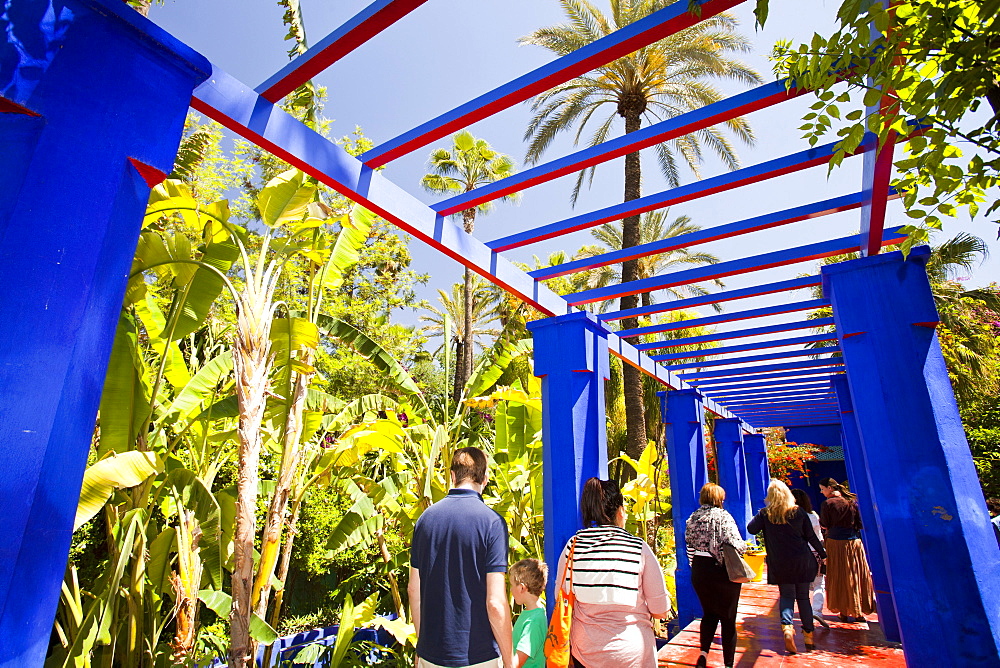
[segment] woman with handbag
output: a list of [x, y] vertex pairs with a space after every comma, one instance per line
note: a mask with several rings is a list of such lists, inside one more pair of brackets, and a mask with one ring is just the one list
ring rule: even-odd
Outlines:
[[652, 550], [645, 542], [625, 530], [624, 500], [617, 483], [592, 477], [586, 481], [581, 498], [581, 508], [584, 525], [568, 542], [561, 554], [557, 571], [562, 594], [557, 593], [557, 600], [572, 602], [572, 612], [569, 639], [573, 665], [588, 668], [655, 668], [657, 664], [655, 638], [650, 617], [666, 619], [671, 611], [671, 605], [660, 566]]
[[793, 618], [793, 609], [797, 601], [807, 651], [815, 649], [814, 636], [814, 620], [810, 601], [809, 588], [820, 568], [814, 553], [822, 560], [826, 558], [826, 552], [807, 515], [796, 503], [793, 495], [785, 483], [772, 479], [769, 485], [766, 497], [766, 507], [760, 510], [747, 526], [748, 532], [755, 534], [762, 532], [767, 553], [766, 560], [768, 584], [779, 585], [779, 609], [786, 650], [790, 653], [796, 652]]
[[724, 663], [727, 668], [734, 665], [737, 635], [736, 628], [736, 616], [743, 578], [733, 581], [727, 568], [725, 554], [728, 548], [730, 555], [742, 555], [746, 548], [733, 517], [722, 508], [725, 497], [724, 488], [709, 482], [702, 487], [699, 498], [700, 506], [687, 520], [685, 534], [688, 560], [691, 566], [691, 580], [703, 611], [700, 628], [700, 654], [696, 666], [705, 667], [716, 629], [720, 624]]
[[833, 612], [838, 612], [841, 622], [865, 622], [865, 615], [875, 612], [875, 599], [873, 585], [860, 532], [862, 528], [860, 513], [855, 496], [833, 478], [825, 478], [819, 482], [819, 490], [826, 498], [821, 507], [819, 521], [826, 531], [826, 543], [830, 554], [827, 576], [827, 607]]

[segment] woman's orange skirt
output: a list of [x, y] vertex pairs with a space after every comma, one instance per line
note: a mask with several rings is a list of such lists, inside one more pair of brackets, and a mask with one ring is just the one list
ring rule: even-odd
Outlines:
[[826, 606], [830, 611], [853, 617], [859, 617], [875, 612], [875, 599], [871, 576], [866, 559], [865, 549], [860, 539], [841, 540], [826, 538], [825, 547], [828, 555], [826, 581]]

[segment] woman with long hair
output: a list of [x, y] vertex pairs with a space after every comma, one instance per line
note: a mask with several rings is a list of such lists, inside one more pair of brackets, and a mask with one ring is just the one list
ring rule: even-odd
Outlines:
[[768, 583], [779, 586], [779, 611], [786, 650], [790, 653], [796, 652], [793, 618], [794, 607], [797, 601], [805, 646], [807, 651], [815, 649], [814, 636], [814, 623], [809, 596], [809, 586], [814, 580], [819, 568], [814, 552], [822, 559], [826, 558], [825, 549], [814, 531], [807, 515], [796, 503], [793, 495], [785, 483], [772, 478], [766, 496], [766, 507], [760, 510], [748, 525], [748, 532], [755, 534], [762, 532], [765, 546]]
[[820, 509], [820, 524], [826, 531], [826, 545], [829, 551], [827, 575], [827, 608], [838, 614], [842, 622], [865, 622], [865, 616], [875, 611], [875, 600], [871, 574], [867, 564], [865, 549], [861, 540], [862, 523], [855, 495], [848, 491], [847, 487], [828, 477], [821, 480], [819, 484], [820, 491], [826, 498]]
[[[829, 628], [829, 623], [822, 617], [825, 600], [825, 570], [821, 567], [814, 580], [809, 587], [811, 601], [814, 620], [818, 622], [825, 628]], [[807, 515], [817, 537], [821, 537], [821, 528], [818, 515], [813, 509], [811, 500], [807, 493], [801, 489], [795, 488], [791, 490], [797, 504]], [[818, 560], [819, 556], [814, 552], [814, 556]]]
[[737, 636], [736, 617], [741, 588], [741, 584], [730, 581], [724, 561], [723, 545], [732, 545], [741, 555], [745, 550], [745, 544], [733, 517], [722, 508], [725, 492], [723, 487], [707, 482], [700, 491], [700, 507], [687, 519], [685, 535], [688, 559], [691, 566], [691, 581], [703, 609], [700, 627], [700, 654], [696, 666], [704, 668], [717, 626], [721, 625], [721, 636], [724, 665], [730, 667], [734, 665]]
[[617, 482], [592, 477], [586, 481], [581, 498], [581, 508], [584, 525], [567, 543], [559, 559], [557, 581], [567, 594], [571, 585], [576, 598], [570, 635], [570, 647], [575, 666], [590, 668], [618, 667], [629, 668], [655, 668], [657, 664], [655, 640], [651, 618], [667, 619], [672, 608], [661, 568], [652, 550], [644, 541], [625, 530], [624, 500]]

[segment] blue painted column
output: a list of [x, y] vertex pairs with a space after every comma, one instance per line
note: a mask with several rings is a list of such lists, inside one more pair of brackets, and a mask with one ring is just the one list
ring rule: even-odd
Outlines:
[[872, 497], [870, 473], [865, 463], [866, 459], [856, 421], [846, 376], [841, 374], [833, 377], [833, 386], [836, 393], [841, 419], [845, 459], [852, 493], [856, 494], [863, 521], [863, 540], [875, 591], [879, 623], [887, 639], [896, 643], [901, 641], [895, 605], [886, 568], [885, 546], [875, 504]]
[[657, 393], [661, 398], [661, 413], [665, 428], [672, 506], [672, 515], [675, 534], [676, 562], [675, 581], [677, 596], [677, 609], [680, 626], [684, 627], [701, 614], [701, 607], [691, 583], [691, 572], [686, 550], [685, 531], [687, 518], [699, 507], [698, 499], [701, 487], [708, 482], [703, 429], [703, 416], [702, 395], [694, 389], [685, 389]]
[[899, 629], [908, 665], [1000, 666], [1000, 550], [997, 546], [936, 335], [938, 316], [924, 267], [930, 251], [918, 247], [905, 261], [898, 251], [822, 267], [824, 294], [831, 300], [843, 354], [867, 471], [870, 475], [872, 498], [884, 542], [888, 574], [897, 610]]
[[748, 434], [743, 437], [749, 493], [749, 501], [751, 517], [765, 505], [766, 490], [770, 480], [769, 468], [765, 438], [763, 434]]
[[75, 513], [108, 360], [151, 181], [171, 170], [193, 88], [209, 75], [209, 63], [121, 2], [16, 0], [6, 3], [0, 23], [0, 180], [0, 442], [0, 638], [0, 666], [42, 666], [65, 570]]
[[534, 340], [534, 374], [542, 379], [544, 544], [546, 561], [550, 566], [547, 600], [550, 614], [553, 603], [558, 558], [567, 541], [582, 525], [580, 498], [584, 482], [594, 476], [604, 479], [608, 477], [604, 382], [610, 373], [607, 335], [593, 314], [581, 311], [527, 323]]
[[748, 536], [746, 526], [751, 518], [750, 495], [745, 457], [743, 436], [740, 419], [732, 418], [721, 418], [714, 421], [714, 438], [718, 468], [719, 484], [726, 490], [725, 508], [733, 517], [744, 539]]

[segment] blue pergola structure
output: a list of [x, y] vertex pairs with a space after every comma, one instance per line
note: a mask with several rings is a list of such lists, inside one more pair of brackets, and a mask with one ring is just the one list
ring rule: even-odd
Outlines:
[[[607, 471], [603, 386], [611, 353], [664, 384], [662, 396], [678, 553], [678, 607], [684, 623], [698, 612], [684, 556], [683, 525], [707, 476], [702, 414], [715, 413], [718, 471], [730, 511], [741, 521], [760, 505], [769, 474], [761, 427], [780, 426], [839, 435], [852, 482], [867, 516], [865, 538], [886, 637], [901, 639], [908, 663], [1000, 666], [1000, 558], [935, 333], [938, 318], [924, 268], [927, 251], [879, 254], [881, 248], [900, 239], [898, 230], [883, 230], [893, 147], [863, 142], [864, 166], [860, 191], [576, 262], [524, 274], [501, 254], [506, 250], [826, 163], [834, 153], [829, 144], [483, 243], [447, 219], [456, 212], [802, 94], [781, 80], [542, 165], [429, 207], [374, 170], [392, 160], [739, 3], [735, 0], [698, 0], [698, 16], [681, 0], [620, 31], [545, 65], [374, 148], [356, 159], [275, 106], [282, 97], [422, 4], [424, 0], [378, 0], [255, 89], [242, 84], [117, 0], [10, 0], [5, 4], [0, 55], [0, 437], [4, 463], [0, 480], [0, 666], [40, 666], [48, 643], [109, 351], [149, 189], [171, 170], [188, 105], [311, 175], [550, 316], [530, 324], [535, 341], [535, 373], [543, 378], [546, 558], [551, 564], [580, 521], [578, 503], [582, 480]], [[853, 209], [861, 211], [861, 233], [561, 297], [544, 287], [547, 278]], [[861, 250], [863, 258], [822, 268], [822, 276], [793, 279], [596, 316], [576, 308], [592, 302]], [[789, 291], [821, 284], [824, 297], [615, 333], [606, 323], [629, 317]], [[652, 341], [640, 339], [675, 328], [746, 320], [746, 327], [705, 337]], [[725, 340], [711, 362], [691, 362], [679, 345]], [[782, 325], [753, 326], [753, 318], [790, 314]], [[833, 319], [807, 320], [802, 313], [831, 306]], [[803, 334], [820, 325], [836, 325], [836, 334]], [[835, 339], [836, 346], [784, 349]], [[746, 342], [761, 334], [783, 337]]]

